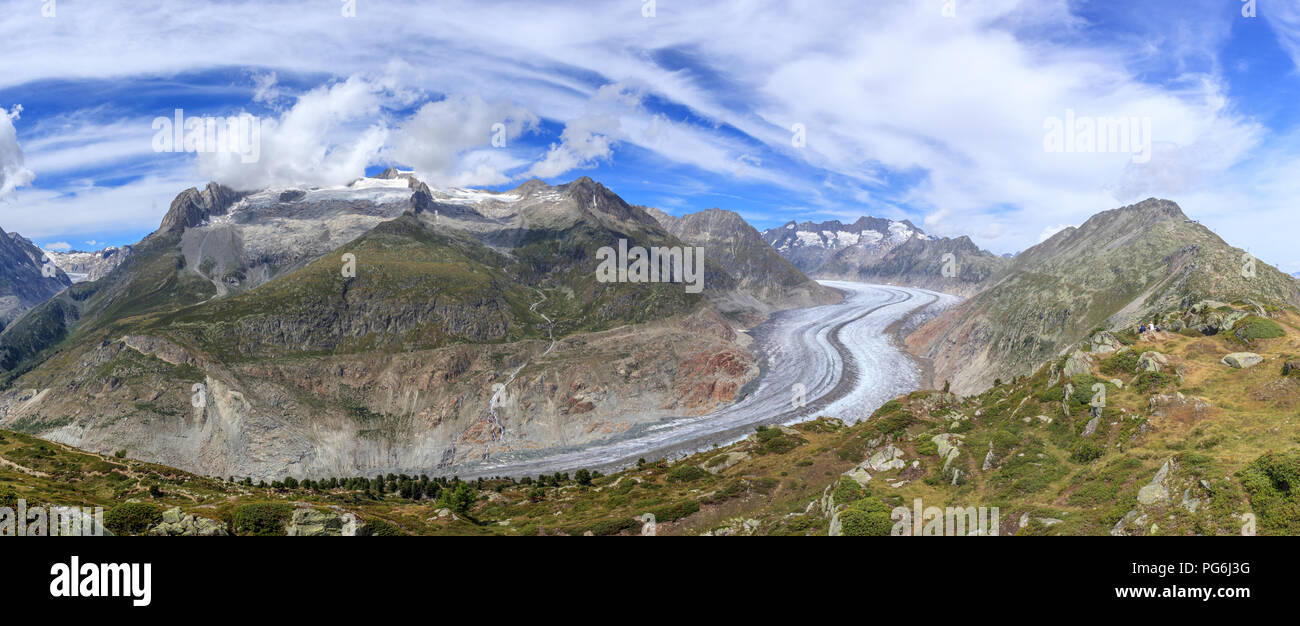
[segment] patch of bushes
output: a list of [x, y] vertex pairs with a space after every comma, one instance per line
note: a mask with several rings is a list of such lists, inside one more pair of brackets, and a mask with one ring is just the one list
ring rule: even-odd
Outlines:
[[877, 412], [873, 424], [877, 433], [883, 435], [901, 435], [912, 425], [916, 422], [916, 418], [897, 400], [891, 400], [883, 405]]
[[1175, 384], [1178, 380], [1174, 375], [1163, 372], [1152, 372], [1148, 371], [1142, 373], [1133, 381], [1132, 386], [1143, 393], [1152, 393]]
[[893, 528], [894, 523], [891, 517], [891, 508], [875, 498], [864, 498], [853, 503], [840, 513], [840, 518], [843, 536], [888, 536]]
[[145, 533], [148, 529], [162, 521], [162, 509], [158, 504], [141, 502], [126, 502], [116, 506], [105, 513], [104, 518], [104, 526], [115, 535], [137, 535]]
[[638, 520], [631, 518], [624, 518], [620, 519], [610, 519], [598, 521], [586, 527], [585, 531], [589, 531], [596, 536], [607, 536], [616, 535], [623, 531], [638, 532], [642, 525]]
[[362, 534], [370, 536], [401, 536], [405, 534], [396, 526], [382, 519], [367, 520]]
[[1283, 328], [1275, 321], [1254, 315], [1249, 315], [1237, 323], [1233, 329], [1233, 336], [1246, 343], [1259, 339], [1268, 339], [1284, 337], [1286, 333]]
[[19, 497], [17, 493], [11, 488], [0, 489], [0, 507], [8, 507], [16, 510]]
[[858, 501], [868, 496], [869, 492], [864, 489], [854, 480], [846, 476], [841, 476], [833, 493], [834, 501], [837, 504], [846, 504]]
[[286, 526], [292, 515], [293, 506], [282, 503], [255, 503], [238, 506], [233, 513], [233, 519], [235, 532], [240, 535], [253, 536], [280, 536], [285, 534]]
[[705, 470], [697, 466], [688, 464], [676, 467], [667, 474], [667, 482], [675, 482], [688, 483], [708, 476], [710, 474]]
[[1071, 460], [1083, 464], [1090, 463], [1102, 457], [1105, 452], [1103, 445], [1097, 441], [1085, 440], [1077, 444], [1071, 454]]
[[1140, 358], [1140, 354], [1133, 350], [1123, 350], [1101, 361], [1099, 367], [1102, 372], [1109, 375], [1117, 375], [1123, 373], [1133, 373], [1137, 368]]
[[756, 432], [760, 444], [758, 454], [785, 454], [800, 446], [801, 440], [787, 435], [777, 427], [757, 427]]
[[1279, 454], [1271, 452], [1259, 458], [1237, 473], [1257, 518], [1258, 529], [1272, 534], [1289, 535], [1300, 534], [1300, 450], [1294, 450], [1287, 453]]
[[699, 511], [700, 509], [700, 503], [694, 500], [684, 500], [679, 502], [654, 508], [650, 511], [654, 515], [657, 522], [670, 522], [678, 520]]

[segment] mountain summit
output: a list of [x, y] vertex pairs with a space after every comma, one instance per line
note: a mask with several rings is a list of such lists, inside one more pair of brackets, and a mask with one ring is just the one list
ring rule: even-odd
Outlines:
[[907, 341], [920, 355], [934, 360], [936, 381], [949, 380], [955, 392], [972, 393], [986, 388], [998, 378], [1005, 380], [1029, 373], [1099, 327], [1116, 328], [1134, 325], [1159, 313], [1188, 307], [1202, 300], [1254, 302], [1262, 306], [1296, 306], [1300, 301], [1300, 282], [1229, 245], [1211, 231], [1187, 217], [1176, 203], [1152, 198], [1136, 204], [1096, 214], [1078, 228], [1068, 228], [1016, 256], [994, 282], [977, 295], [918, 330]]

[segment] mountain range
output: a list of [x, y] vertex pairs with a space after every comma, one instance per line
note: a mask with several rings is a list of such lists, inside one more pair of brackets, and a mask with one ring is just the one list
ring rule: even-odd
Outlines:
[[[135, 245], [93, 253], [48, 254], [15, 234], [0, 239], [10, 322], [0, 335], [0, 425], [103, 454], [118, 451], [197, 472], [267, 478], [457, 467], [502, 458], [529, 458], [642, 433], [665, 418], [699, 416], [737, 401], [763, 369], [747, 331], [783, 310], [836, 303], [842, 296], [807, 275], [918, 287], [969, 296], [961, 305], [904, 332], [908, 348], [933, 367], [931, 385], [970, 395], [1035, 371], [1099, 329], [1121, 329], [1206, 299], [1248, 303], [1265, 311], [1297, 305], [1298, 281], [1260, 262], [1243, 276], [1243, 255], [1166, 201], [1153, 200], [1102, 213], [1009, 259], [983, 251], [966, 238], [934, 238], [907, 222], [864, 217], [853, 223], [792, 223], [760, 234], [736, 213], [715, 208], [680, 217], [632, 204], [588, 177], [554, 187], [536, 179], [504, 192], [432, 188], [407, 171], [391, 170], [338, 187], [292, 187], [240, 192], [214, 183], [178, 194], [156, 231]], [[598, 250], [621, 245], [634, 248], [703, 248], [703, 290], [698, 294], [672, 282], [600, 282]]]
[[[391, 170], [343, 187], [272, 189], [241, 193], [216, 184], [179, 193], [156, 231], [131, 248], [119, 265], [97, 280], [76, 283], [31, 310], [0, 336], [0, 419], [6, 426], [102, 453], [125, 449], [133, 455], [205, 473], [262, 477], [416, 468], [447, 468], [504, 454], [527, 454], [602, 440], [671, 416], [694, 415], [730, 402], [760, 370], [743, 331], [779, 309], [838, 301], [840, 295], [809, 280], [773, 252], [742, 219], [730, 217], [660, 221], [589, 178], [554, 187], [535, 180], [503, 193], [431, 188], [409, 174]], [[702, 295], [672, 283], [601, 283], [594, 279], [598, 249], [606, 246], [685, 247], [682, 238], [707, 245]]]
[[1005, 258], [980, 249], [966, 235], [953, 239], [930, 236], [907, 220], [898, 221], [864, 216], [848, 226], [834, 220], [820, 223], [791, 221], [783, 226], [763, 231], [763, 239], [800, 270], [815, 278], [902, 285], [932, 289], [958, 295], [970, 295], [984, 288], [992, 277], [1007, 265]]

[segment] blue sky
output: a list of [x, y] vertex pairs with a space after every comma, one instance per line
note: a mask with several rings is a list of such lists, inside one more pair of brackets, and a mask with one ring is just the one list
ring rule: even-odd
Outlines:
[[[862, 0], [838, 2], [631, 0], [552, 2], [317, 0], [311, 2], [237, 1], [167, 5], [93, 0], [7, 0], [0, 6], [0, 147], [0, 226], [48, 246], [87, 249], [135, 242], [153, 230], [178, 192], [214, 180], [239, 188], [341, 184], [392, 165], [414, 169], [431, 184], [505, 189], [537, 176], [554, 184], [589, 175], [631, 201], [680, 214], [717, 206], [739, 212], [760, 230], [794, 220], [854, 219], [860, 215], [907, 219], [934, 234], [967, 235], [994, 252], [1017, 252], [1092, 214], [1153, 196], [1171, 199], [1230, 242], [1289, 272], [1300, 271], [1300, 212], [1293, 209], [1300, 190], [1300, 2], [1260, 0], [1251, 8], [1239, 0]], [[250, 115], [260, 122], [258, 159], [247, 163], [232, 155], [155, 151], [155, 118]], [[1044, 147], [1050, 119], [1148, 121], [1146, 159], [1136, 147], [1058, 151]]]

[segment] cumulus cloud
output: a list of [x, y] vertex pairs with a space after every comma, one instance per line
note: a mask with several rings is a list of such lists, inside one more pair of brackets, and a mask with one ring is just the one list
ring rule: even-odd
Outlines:
[[[292, 107], [277, 118], [258, 118], [257, 134], [245, 137], [254, 144], [252, 151], [211, 151], [198, 153], [199, 171], [203, 176], [241, 190], [305, 184], [324, 185], [344, 184], [364, 175], [365, 167], [377, 159], [389, 133], [382, 120], [383, 89], [360, 75], [343, 81], [314, 89], [300, 96]], [[254, 151], [256, 160], [245, 158]]]
[[47, 243], [44, 247], [45, 250], [60, 252], [65, 252], [71, 250], [72, 248], [71, 244], [64, 242], [55, 242], [51, 243]]
[[423, 105], [397, 129], [390, 154], [391, 160], [412, 167], [421, 179], [435, 185], [486, 185], [499, 184], [510, 180], [504, 172], [527, 163], [511, 155], [508, 148], [515, 139], [537, 127], [539, 118], [525, 107], [502, 102], [490, 104], [477, 94], [448, 96], [441, 100]]
[[12, 121], [19, 119], [22, 109], [21, 105], [17, 105], [9, 112], [0, 107], [0, 197], [5, 196], [17, 188], [29, 184], [34, 178], [35, 174], [24, 166], [24, 156], [17, 140], [16, 130]]

